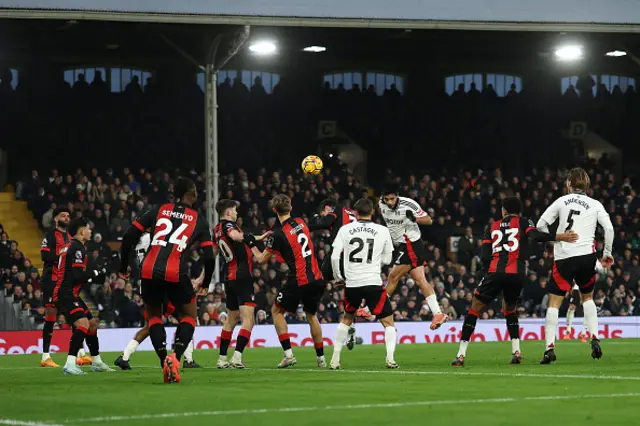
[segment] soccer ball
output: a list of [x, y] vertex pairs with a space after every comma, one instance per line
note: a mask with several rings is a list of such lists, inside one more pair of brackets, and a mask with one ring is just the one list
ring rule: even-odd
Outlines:
[[301, 167], [303, 171], [306, 175], [313, 176], [317, 175], [321, 173], [323, 166], [323, 162], [318, 156], [310, 155], [305, 157], [301, 163]]

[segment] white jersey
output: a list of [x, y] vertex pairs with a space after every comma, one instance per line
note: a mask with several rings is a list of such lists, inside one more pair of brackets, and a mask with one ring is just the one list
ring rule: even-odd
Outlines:
[[389, 208], [380, 198], [379, 208], [383, 218], [390, 232], [393, 243], [395, 245], [406, 243], [406, 239], [414, 242], [421, 239], [421, 233], [418, 224], [407, 218], [407, 211], [411, 210], [416, 218], [426, 217], [427, 215], [416, 201], [406, 197], [398, 197], [397, 205], [395, 209]]
[[613, 227], [609, 215], [600, 202], [580, 193], [572, 193], [559, 198], [544, 212], [537, 225], [541, 231], [546, 231], [549, 225], [559, 219], [558, 233], [565, 232], [571, 229], [579, 235], [578, 241], [574, 243], [558, 242], [554, 243], [554, 253], [555, 261], [595, 253], [595, 235], [597, 223], [603, 227], [605, 234], [605, 245], [603, 254], [607, 257], [611, 255], [614, 234]]
[[[393, 242], [388, 228], [370, 221], [356, 221], [341, 227], [334, 240], [331, 261], [336, 279], [345, 281], [345, 287], [382, 286], [381, 272], [382, 266], [392, 262]], [[345, 277], [340, 277], [340, 257], [344, 252], [344, 269]]]
[[150, 245], [151, 239], [150, 234], [145, 232], [141, 236], [135, 248], [136, 257], [140, 266], [142, 265], [142, 263]]

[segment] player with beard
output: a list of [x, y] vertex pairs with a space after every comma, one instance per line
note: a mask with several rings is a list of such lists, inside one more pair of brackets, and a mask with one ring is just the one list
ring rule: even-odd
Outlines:
[[[58, 314], [57, 309], [53, 300], [53, 293], [56, 285], [58, 272], [58, 263], [60, 252], [70, 241], [71, 237], [67, 231], [70, 221], [70, 212], [68, 208], [64, 207], [57, 207], [53, 213], [55, 227], [45, 233], [41, 246], [41, 257], [44, 264], [43, 268], [42, 287], [43, 303], [45, 307], [45, 322], [43, 328], [43, 353], [41, 363], [41, 367], [51, 367], [56, 368], [60, 366], [54, 362], [50, 355], [50, 348], [55, 322], [56, 324]], [[85, 355], [82, 348], [76, 358], [79, 365], [91, 364], [91, 358]]]

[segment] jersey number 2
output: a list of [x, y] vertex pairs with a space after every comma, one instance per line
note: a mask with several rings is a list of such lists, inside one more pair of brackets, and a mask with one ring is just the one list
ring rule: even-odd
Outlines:
[[580, 215], [581, 212], [576, 210], [570, 210], [567, 220], [567, 226], [565, 230], [565, 232], [572, 229], [572, 228], [574, 224], [573, 216], [576, 215]]
[[306, 234], [300, 233], [297, 238], [299, 243], [301, 246], [301, 250], [303, 258], [305, 258], [311, 255], [312, 253], [311, 249], [309, 247], [309, 242], [308, 238]]
[[492, 246], [492, 252], [495, 253], [501, 252], [503, 249], [508, 252], [513, 252], [519, 249], [519, 242], [517, 237], [519, 230], [518, 228], [510, 228], [505, 231], [507, 238], [507, 243], [501, 244], [503, 238], [503, 234], [500, 230], [496, 230], [492, 231], [491, 236], [493, 241]]
[[[168, 243], [176, 244], [179, 252], [183, 251], [187, 248], [188, 237], [183, 234], [189, 225], [182, 223], [172, 234], [173, 225], [171, 221], [165, 218], [160, 218], [155, 225], [156, 232], [151, 243], [152, 246], [157, 246], [166, 247], [167, 241], [158, 239], [171, 233]], [[157, 228], [164, 227], [163, 229], [157, 230]]]

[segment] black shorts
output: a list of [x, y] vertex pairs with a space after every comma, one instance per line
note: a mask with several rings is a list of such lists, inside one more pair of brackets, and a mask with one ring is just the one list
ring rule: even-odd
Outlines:
[[295, 279], [290, 279], [282, 286], [274, 304], [278, 307], [286, 312], [295, 313], [301, 303], [305, 312], [314, 315], [316, 314], [321, 299], [324, 293], [325, 288], [325, 284], [324, 280], [319, 280], [300, 286], [299, 287]]
[[426, 264], [426, 249], [423, 241], [419, 239], [413, 242], [408, 240], [406, 242], [399, 245], [394, 249], [393, 258], [393, 265], [410, 265], [413, 269]]
[[[331, 256], [333, 249], [327, 254], [326, 254], [321, 265], [321, 272], [325, 281], [335, 281], [332, 264]], [[344, 277], [344, 253], [341, 253], [340, 258], [340, 268], [341, 276]]]
[[42, 295], [42, 302], [45, 307], [57, 307], [53, 299], [54, 290], [56, 283], [52, 281], [51, 276], [44, 277], [41, 283]]
[[141, 292], [142, 297], [146, 305], [156, 308], [161, 308], [165, 305], [167, 301], [171, 302], [177, 309], [183, 305], [189, 304], [193, 300], [195, 300], [195, 293], [189, 277], [185, 275], [181, 275], [178, 283], [163, 281], [165, 280], [156, 280], [142, 279]]
[[364, 299], [371, 313], [379, 319], [387, 317], [393, 314], [389, 299], [386, 292], [383, 287], [375, 285], [371, 286], [355, 287], [345, 287], [345, 311], [350, 314], [355, 313], [360, 306], [363, 299]]
[[68, 324], [73, 325], [78, 319], [86, 318], [91, 321], [93, 317], [87, 306], [82, 299], [71, 294], [59, 294], [56, 306], [59, 312], [63, 314]]
[[520, 274], [492, 273], [486, 275], [477, 286], [474, 294], [477, 299], [486, 305], [498, 297], [502, 291], [504, 300], [507, 305], [513, 305], [517, 304], [524, 285], [525, 276]]
[[579, 306], [581, 303], [581, 298], [580, 291], [578, 290], [573, 290], [570, 295], [569, 300], [569, 304], [572, 305]]
[[225, 287], [226, 299], [226, 305], [229, 310], [238, 311], [240, 306], [256, 307], [254, 295], [253, 282], [252, 278], [246, 278], [244, 279], [239, 279], [232, 281], [228, 281]]
[[597, 275], [595, 269], [597, 257], [595, 253], [591, 254], [583, 255], [555, 261], [552, 270], [552, 279], [549, 286], [549, 293], [561, 296], [565, 296], [567, 292], [571, 292], [574, 282], [578, 285], [582, 294], [587, 294], [593, 292], [596, 276]]

